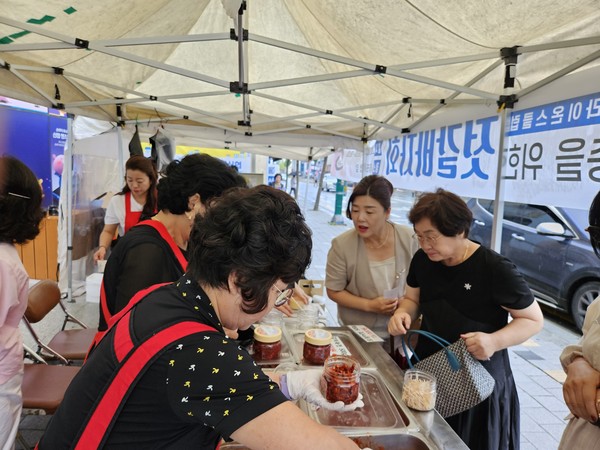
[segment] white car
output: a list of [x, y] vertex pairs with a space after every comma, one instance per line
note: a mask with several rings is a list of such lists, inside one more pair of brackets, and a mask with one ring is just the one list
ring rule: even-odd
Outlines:
[[325, 174], [323, 180], [321, 189], [325, 191], [336, 191], [337, 178], [336, 178], [330, 174]]

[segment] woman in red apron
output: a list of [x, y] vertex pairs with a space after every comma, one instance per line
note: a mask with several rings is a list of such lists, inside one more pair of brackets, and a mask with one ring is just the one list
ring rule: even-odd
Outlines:
[[157, 213], [157, 195], [156, 191], [157, 181], [157, 175], [155, 167], [151, 160], [142, 156], [132, 156], [126, 163], [126, 183], [122, 191], [111, 198], [105, 216], [105, 225], [99, 239], [99, 248], [94, 254], [94, 261], [106, 259], [107, 250], [111, 245], [118, 230], [118, 237], [123, 236], [128, 230], [142, 219], [149, 218]]

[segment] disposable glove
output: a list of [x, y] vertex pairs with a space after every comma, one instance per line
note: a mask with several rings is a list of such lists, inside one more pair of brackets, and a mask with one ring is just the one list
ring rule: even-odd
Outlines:
[[304, 370], [291, 371], [285, 374], [280, 378], [280, 382], [284, 395], [287, 391], [289, 399], [296, 400], [301, 398], [309, 403], [329, 410], [338, 411], [351, 411], [364, 406], [363, 397], [360, 393], [356, 401], [347, 405], [340, 401], [333, 403], [329, 402], [322, 394], [320, 390], [320, 382], [322, 374], [322, 369], [310, 369]]

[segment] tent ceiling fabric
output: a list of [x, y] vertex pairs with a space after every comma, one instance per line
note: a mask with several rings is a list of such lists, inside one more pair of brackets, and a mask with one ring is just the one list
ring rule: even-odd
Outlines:
[[[502, 94], [525, 96], [549, 78], [597, 65], [600, 52], [600, 11], [597, 0], [532, 0], [528, 1], [456, 0], [451, 7], [434, 0], [247, 0], [241, 23], [249, 38], [241, 47], [230, 36], [230, 30], [240, 30], [226, 11], [238, 11], [239, 0], [141, 0], [69, 1], [5, 0], [0, 18], [0, 62], [6, 70], [0, 70], [0, 94], [48, 106], [63, 106], [70, 113], [107, 120], [145, 123], [148, 130], [154, 120], [176, 126], [176, 133], [189, 142], [205, 139], [217, 144], [247, 142], [276, 155], [278, 146], [305, 148], [289, 154], [308, 156], [307, 148], [362, 147], [363, 140], [394, 137], [405, 131], [427, 128], [427, 117], [468, 102], [494, 106]], [[505, 65], [500, 49], [520, 46], [516, 69], [515, 89], [504, 89]], [[232, 92], [241, 80], [247, 83], [248, 91]]]

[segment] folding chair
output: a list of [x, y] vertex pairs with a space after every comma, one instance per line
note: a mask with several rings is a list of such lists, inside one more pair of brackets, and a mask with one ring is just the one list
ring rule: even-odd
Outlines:
[[[25, 346], [25, 355], [29, 354], [32, 359], [37, 362], [32, 364], [28, 363], [24, 364], [24, 374], [22, 386], [23, 412], [24, 415], [33, 415], [45, 414], [50, 415], [54, 413], [62, 401], [67, 388], [80, 369], [78, 366], [50, 365], [34, 351]], [[20, 431], [17, 436], [17, 440], [27, 449], [31, 448]]]
[[[82, 322], [70, 314], [61, 300], [61, 293], [57, 283], [52, 280], [42, 280], [30, 288], [27, 308], [23, 320], [38, 346], [38, 354], [47, 360], [55, 359], [64, 364], [69, 364], [73, 361], [84, 359], [96, 333], [96, 329], [90, 329]], [[43, 342], [32, 325], [42, 320], [56, 305], [60, 305], [65, 317], [61, 330], [47, 343]], [[67, 322], [74, 322], [82, 328], [65, 330]]]

